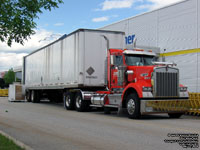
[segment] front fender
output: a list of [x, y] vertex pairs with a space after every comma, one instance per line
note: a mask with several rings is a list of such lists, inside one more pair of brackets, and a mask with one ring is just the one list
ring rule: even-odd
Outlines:
[[129, 83], [124, 90], [122, 95], [122, 99], [123, 99], [125, 94], [127, 90], [132, 89], [134, 89], [136, 91], [139, 98], [143, 98], [143, 95], [142, 90], [143, 86], [147, 87], [151, 86], [147, 83], [142, 81], [139, 81], [135, 83]]

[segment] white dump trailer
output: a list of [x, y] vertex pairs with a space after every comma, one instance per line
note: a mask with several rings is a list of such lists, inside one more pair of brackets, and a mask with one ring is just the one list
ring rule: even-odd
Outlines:
[[62, 100], [62, 96], [63, 90], [69, 88], [92, 89], [104, 88], [106, 83], [105, 78], [105, 65], [107, 49], [109, 44], [109, 48], [124, 48], [124, 32], [106, 31], [99, 30], [79, 29], [72, 33], [64, 36], [52, 43], [35, 51], [24, 57], [23, 70], [23, 83], [25, 83], [27, 100], [34, 101], [34, 96], [36, 97], [41, 96], [41, 93], [46, 93], [47, 97], [52, 100]]

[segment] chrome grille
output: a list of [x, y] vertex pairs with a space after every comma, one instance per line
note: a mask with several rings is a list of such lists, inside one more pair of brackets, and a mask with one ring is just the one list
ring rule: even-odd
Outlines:
[[168, 68], [166, 69], [167, 68], [162, 68], [160, 71], [159, 68], [156, 72], [156, 77], [155, 84], [156, 82], [155, 89], [155, 96], [158, 97], [177, 97], [178, 95], [178, 87], [179, 81], [178, 83], [179, 78], [178, 80], [178, 70], [172, 68], [168, 70]]

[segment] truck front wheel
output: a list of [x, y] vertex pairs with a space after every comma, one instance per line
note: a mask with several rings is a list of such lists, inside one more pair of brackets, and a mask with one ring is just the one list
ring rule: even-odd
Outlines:
[[66, 92], [65, 94], [64, 92], [64, 107], [68, 110], [73, 110], [74, 108], [74, 100], [72, 94], [70, 92]]
[[135, 93], [131, 93], [133, 94], [129, 94], [126, 99], [126, 104], [128, 115], [129, 118], [134, 119], [138, 119], [140, 116], [140, 105], [138, 97]]

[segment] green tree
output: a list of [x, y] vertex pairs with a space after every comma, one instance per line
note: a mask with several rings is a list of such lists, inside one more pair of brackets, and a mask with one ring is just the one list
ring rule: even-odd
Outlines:
[[24, 44], [24, 40], [27, 40], [32, 35], [35, 33], [34, 28], [36, 28], [36, 24], [33, 19], [39, 18], [37, 14], [42, 13], [43, 10], [46, 10], [51, 11], [52, 8], [58, 8], [58, 4], [63, 3], [63, 1], [61, 0], [0, 0], [0, 41], [5, 42], [6, 42], [10, 47], [13, 41], [19, 43], [23, 45]]
[[9, 70], [4, 76], [5, 85], [6, 83], [7, 85], [12, 84], [15, 80], [15, 74], [12, 68], [10, 69]]
[[0, 78], [0, 88], [4, 89], [3, 88], [5, 87], [5, 83], [4, 79]]

